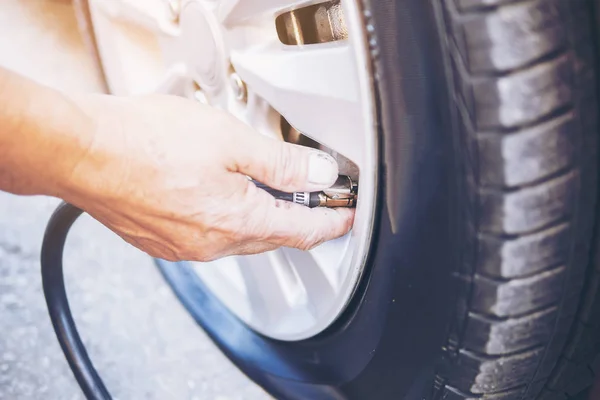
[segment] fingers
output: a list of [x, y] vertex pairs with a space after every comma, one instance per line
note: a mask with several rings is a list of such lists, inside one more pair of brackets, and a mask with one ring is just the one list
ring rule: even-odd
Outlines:
[[318, 191], [330, 187], [338, 177], [338, 166], [336, 161], [327, 153], [317, 150], [284, 142], [259, 135], [245, 135], [242, 146], [235, 146], [238, 150], [235, 155], [235, 161], [238, 171], [276, 189], [288, 192], [301, 191]]
[[352, 226], [354, 215], [354, 210], [350, 209], [336, 209], [320, 208], [312, 209], [294, 204], [286, 203], [284, 207], [278, 207], [271, 225], [270, 237], [269, 241], [281, 246], [297, 248], [303, 250], [309, 250], [327, 241], [338, 238], [348, 233]]
[[281, 246], [297, 248], [303, 250], [311, 249], [324, 242], [343, 236], [351, 229], [354, 218], [354, 210], [345, 208], [332, 209], [328, 208], [310, 208], [288, 202], [277, 200], [259, 189], [248, 191], [250, 211], [244, 225], [243, 229], [249, 239]]

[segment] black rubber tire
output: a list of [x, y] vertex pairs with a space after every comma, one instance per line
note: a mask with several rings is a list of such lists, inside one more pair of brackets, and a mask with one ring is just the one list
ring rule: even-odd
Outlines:
[[463, 155], [461, 176], [468, 195], [463, 198], [463, 215], [467, 223], [461, 263], [455, 277], [460, 283], [457, 306], [445, 350], [445, 364], [436, 375], [438, 397], [456, 399], [479, 397], [495, 399], [564, 399], [580, 396], [592, 385], [600, 368], [598, 279], [600, 275], [591, 259], [591, 246], [596, 217], [598, 122], [596, 43], [593, 2], [585, 0], [530, 0], [526, 1], [484, 0], [448, 0], [441, 7], [445, 36], [444, 44], [459, 143]]
[[376, 231], [364, 280], [345, 314], [321, 335], [301, 342], [280, 342], [258, 335], [233, 316], [206, 288], [186, 264], [157, 261], [167, 280], [192, 315], [234, 363], [278, 399], [440, 399], [549, 400], [584, 399], [600, 370], [600, 264], [593, 258], [598, 188], [598, 102], [595, 3], [591, 0], [362, 0], [374, 67], [379, 104], [381, 177]]

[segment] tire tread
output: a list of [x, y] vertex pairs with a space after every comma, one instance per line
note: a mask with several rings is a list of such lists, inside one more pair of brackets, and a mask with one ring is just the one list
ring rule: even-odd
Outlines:
[[594, 225], [590, 217], [596, 202], [596, 190], [582, 190], [587, 187], [596, 188], [597, 130], [596, 62], [591, 27], [582, 22], [590, 10], [588, 0], [439, 0], [447, 36], [446, 45], [453, 83], [458, 125], [462, 131], [463, 165], [468, 192], [465, 203], [468, 230], [475, 238], [464, 250], [462, 268], [456, 273], [461, 295], [445, 349], [445, 357], [436, 377], [436, 399], [487, 399], [502, 400], [569, 399], [588, 387], [600, 371], [600, 266], [589, 278], [589, 256]]

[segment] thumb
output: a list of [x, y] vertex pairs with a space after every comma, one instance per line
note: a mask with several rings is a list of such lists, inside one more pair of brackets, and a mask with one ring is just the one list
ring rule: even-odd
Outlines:
[[238, 171], [249, 176], [258, 181], [278, 190], [289, 192], [300, 191], [318, 191], [332, 186], [338, 177], [338, 165], [334, 158], [322, 151], [273, 139], [260, 135], [256, 135], [248, 146], [238, 146], [239, 152], [236, 158]]

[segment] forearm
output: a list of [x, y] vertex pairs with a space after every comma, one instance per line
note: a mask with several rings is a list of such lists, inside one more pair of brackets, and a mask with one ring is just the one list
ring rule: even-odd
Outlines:
[[93, 141], [93, 122], [68, 98], [59, 92], [31, 81], [17, 74], [0, 67], [0, 190], [19, 194], [32, 195], [39, 194], [59, 196], [68, 189], [70, 175]]

